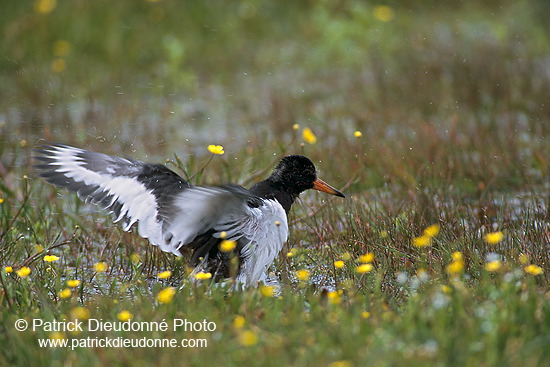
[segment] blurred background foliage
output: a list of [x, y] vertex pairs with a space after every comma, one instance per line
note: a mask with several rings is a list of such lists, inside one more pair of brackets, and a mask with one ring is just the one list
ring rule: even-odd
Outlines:
[[[451, 157], [472, 148], [482, 157], [508, 147], [516, 153], [505, 159], [513, 160], [526, 148], [529, 168], [540, 167], [537, 181], [547, 176], [546, 147], [550, 112], [550, 49], [547, 20], [549, 4], [542, 0], [496, 0], [480, 2], [400, 1], [270, 1], [266, 0], [214, 1], [82, 1], [35, 0], [11, 2], [0, 14], [2, 40], [0, 47], [0, 131], [4, 141], [27, 141], [33, 144], [42, 139], [92, 145], [96, 142], [116, 141], [110, 153], [126, 153], [130, 148], [156, 155], [194, 152], [192, 147], [221, 142], [233, 151], [258, 143], [290, 141], [293, 123], [312, 126], [325, 149], [349, 143], [355, 129], [364, 131], [366, 150], [357, 154], [379, 156], [389, 148], [400, 158], [405, 151], [413, 161], [419, 148], [418, 162]], [[448, 155], [435, 152], [445, 143], [456, 147]], [[473, 154], [461, 165], [483, 165]], [[521, 179], [526, 170], [519, 170], [516, 176], [504, 173], [508, 181]], [[343, 141], [336, 136], [341, 133], [349, 137]], [[322, 154], [311, 148], [314, 158]], [[8, 144], [1, 144], [0, 151], [6, 151]]]

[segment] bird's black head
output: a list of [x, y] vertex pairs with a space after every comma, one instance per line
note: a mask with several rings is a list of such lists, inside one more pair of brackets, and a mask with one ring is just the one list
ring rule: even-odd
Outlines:
[[270, 177], [271, 180], [280, 184], [289, 192], [294, 194], [298, 194], [308, 189], [313, 188], [316, 178], [317, 180], [316, 169], [312, 161], [306, 157], [301, 155], [290, 155], [285, 157], [278, 163]]
[[312, 161], [305, 157], [300, 155], [289, 155], [282, 159], [268, 178], [259, 182], [249, 189], [251, 193], [262, 198], [271, 199], [276, 199], [288, 213], [293, 203], [300, 193], [309, 189], [314, 189], [341, 197], [345, 197], [342, 193], [319, 179], [316, 174], [316, 169]]
[[280, 184], [286, 191], [296, 196], [302, 192], [309, 189], [314, 189], [334, 195], [344, 197], [342, 193], [318, 178], [316, 174], [316, 169], [312, 161], [306, 157], [301, 155], [290, 155], [283, 158], [275, 168], [269, 179], [276, 183]]

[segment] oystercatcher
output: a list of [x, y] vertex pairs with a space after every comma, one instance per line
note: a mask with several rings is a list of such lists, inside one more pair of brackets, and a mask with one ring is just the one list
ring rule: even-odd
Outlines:
[[[148, 164], [132, 158], [123, 158], [85, 150], [65, 145], [46, 145], [36, 150], [36, 158], [40, 163], [35, 166], [46, 181], [77, 193], [80, 198], [108, 210], [113, 214], [114, 222], [123, 221], [125, 231], [129, 231], [136, 222], [139, 235], [166, 252], [181, 256], [180, 250], [187, 248], [193, 250], [192, 261], [197, 270], [210, 272], [217, 280], [236, 275], [236, 282], [244, 287], [255, 286], [261, 281], [265, 281], [267, 270], [283, 247], [289, 233], [287, 219], [291, 206], [300, 193], [308, 189], [313, 189], [341, 197], [346, 196], [316, 176], [316, 169], [311, 160], [301, 155], [290, 155], [282, 158], [268, 178], [255, 184], [249, 190], [237, 185], [229, 185], [210, 187], [193, 185], [162, 164]], [[235, 246], [233, 253], [238, 260], [236, 274], [231, 274], [231, 253], [221, 251], [219, 245], [223, 240], [232, 241]]]

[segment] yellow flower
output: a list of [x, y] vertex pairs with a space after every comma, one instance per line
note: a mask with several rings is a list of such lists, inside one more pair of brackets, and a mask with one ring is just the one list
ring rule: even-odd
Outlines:
[[361, 318], [366, 319], [370, 317], [371, 315], [371, 313], [367, 311], [364, 311], [360, 314]]
[[366, 263], [361, 265], [357, 267], [356, 268], [356, 272], [360, 274], [368, 273], [369, 272], [373, 270], [373, 265], [369, 263]]
[[16, 271], [16, 272], [19, 277], [23, 278], [27, 276], [31, 273], [31, 269], [29, 267], [25, 266]]
[[89, 319], [90, 315], [90, 311], [87, 308], [79, 306], [74, 308], [70, 311], [70, 316], [71, 314], [72, 319], [76, 319], [85, 320]]
[[438, 235], [440, 230], [440, 225], [438, 224], [435, 224], [431, 225], [424, 230], [423, 235], [430, 237], [434, 237]]
[[199, 272], [194, 275], [195, 279], [200, 280], [205, 280], [210, 279], [212, 278], [212, 274], [209, 272]]
[[172, 300], [177, 290], [173, 287], [167, 287], [159, 292], [156, 297], [158, 302], [165, 304], [170, 303]]
[[345, 263], [343, 262], [345, 261], [339, 260], [334, 262], [334, 266], [339, 269], [340, 268], [344, 267]]
[[341, 303], [341, 294], [344, 292], [338, 291], [331, 291], [333, 292], [328, 292], [327, 297], [330, 303], [333, 304], [337, 304]]
[[121, 321], [124, 322], [129, 320], [133, 318], [133, 314], [126, 310], [124, 310], [117, 314], [117, 318]]
[[34, 8], [37, 13], [44, 14], [48, 14], [52, 12], [55, 8], [57, 4], [57, 0], [36, 0], [34, 4]]
[[375, 257], [374, 253], [370, 252], [363, 255], [361, 255], [358, 259], [359, 262], [364, 263], [370, 263], [374, 261], [374, 257]]
[[4, 201], [4, 199], [0, 197], [0, 203], [1, 205]]
[[453, 260], [457, 262], [463, 262], [463, 256], [461, 252], [457, 251], [456, 251], [451, 255]]
[[70, 297], [72, 293], [70, 289], [68, 288], [61, 290], [58, 294], [60, 298], [68, 298]]
[[426, 247], [431, 245], [431, 237], [424, 235], [422, 235], [422, 236], [414, 238], [413, 242], [413, 246], [420, 248]]
[[484, 237], [485, 242], [492, 245], [495, 244], [497, 244], [503, 240], [504, 235], [502, 232], [498, 231], [498, 232], [487, 233]]
[[291, 248], [289, 252], [287, 252], [287, 257], [291, 258], [297, 255], [298, 251], [296, 248]]
[[230, 252], [234, 250], [236, 246], [236, 241], [230, 240], [224, 240], [220, 243], [219, 247], [220, 251], [225, 252], [225, 253]]
[[376, 19], [382, 22], [388, 22], [392, 21], [395, 17], [395, 15], [394, 11], [391, 7], [384, 5], [379, 5], [374, 7], [373, 14]]
[[157, 274], [157, 278], [160, 279], [165, 279], [169, 278], [172, 274], [172, 272], [168, 270], [161, 272]]
[[102, 272], [106, 272], [108, 268], [108, 267], [107, 263], [103, 262], [99, 262], [95, 264], [94, 265], [94, 270], [99, 273]]
[[210, 153], [217, 155], [222, 155], [224, 154], [224, 150], [223, 146], [219, 145], [209, 145], [208, 148], [207, 148]]
[[463, 271], [464, 267], [464, 263], [461, 261], [454, 261], [447, 265], [446, 270], [447, 274], [452, 275], [458, 274], [459, 273]]
[[275, 293], [275, 288], [272, 286], [267, 286], [264, 285], [260, 286], [260, 292], [262, 296], [267, 297], [274, 297]]
[[293, 129], [294, 130], [298, 130], [300, 126], [298, 125], [300, 124], [295, 123], [295, 125], [294, 123], [292, 127]]
[[252, 331], [249, 330], [245, 330], [240, 333], [238, 338], [239, 342], [241, 345], [246, 347], [255, 345], [257, 343], [258, 339], [257, 334]]
[[301, 269], [301, 270], [296, 271], [296, 276], [299, 281], [305, 281], [309, 280], [310, 274], [310, 272], [309, 271], [305, 269]]
[[450, 294], [452, 292], [452, 288], [446, 285], [441, 285], [441, 289], [443, 293], [448, 294]]
[[525, 272], [534, 276], [542, 274], [544, 272], [542, 268], [539, 266], [533, 264], [526, 266], [524, 269]]
[[363, 137], [362, 136], [362, 132], [360, 131], [355, 131], [354, 133], [354, 137], [357, 138]]
[[75, 288], [79, 286], [81, 282], [80, 280], [75, 279], [73, 280], [68, 280], [67, 282], [67, 286], [73, 288]]
[[489, 272], [495, 272], [499, 270], [501, 268], [502, 264], [500, 260], [496, 260], [488, 262], [485, 265], [485, 270]]
[[44, 256], [43, 260], [47, 262], [51, 262], [58, 261], [59, 259], [59, 257], [54, 255], [47, 255], [45, 256]]
[[240, 315], [236, 315], [233, 321], [233, 326], [236, 330], [240, 330], [241, 329], [245, 326], [246, 321], [244, 317]]
[[304, 141], [310, 144], [314, 144], [317, 142], [317, 138], [316, 136], [310, 128], [307, 127], [303, 129], [302, 134]]
[[12, 273], [13, 271], [13, 267], [11, 266], [6, 266], [4, 269], [4, 270], [6, 274], [8, 273]]

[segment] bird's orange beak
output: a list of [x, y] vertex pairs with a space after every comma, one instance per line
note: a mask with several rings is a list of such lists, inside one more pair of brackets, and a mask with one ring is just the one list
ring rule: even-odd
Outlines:
[[318, 178], [314, 181], [313, 188], [313, 189], [333, 195], [341, 197], [345, 197], [345, 195], [333, 187], [329, 185], [320, 179]]

